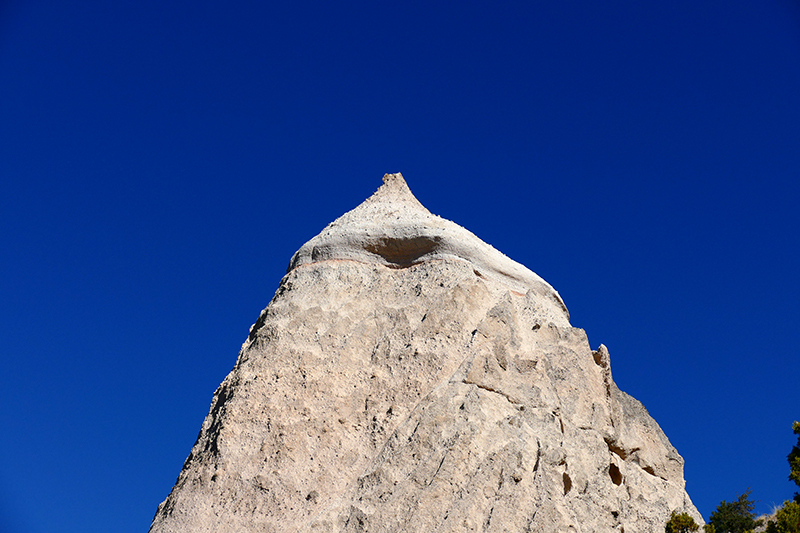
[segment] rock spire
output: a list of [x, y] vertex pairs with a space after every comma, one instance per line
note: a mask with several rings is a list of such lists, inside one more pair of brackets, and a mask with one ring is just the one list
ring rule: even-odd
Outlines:
[[380, 188], [362, 204], [335, 220], [295, 253], [273, 299], [254, 324], [233, 369], [215, 393], [209, 413], [170, 495], [158, 508], [150, 532], [418, 532], [495, 531], [660, 532], [672, 511], [686, 512], [703, 522], [684, 489], [683, 460], [641, 404], [615, 386], [605, 345], [592, 352], [584, 331], [570, 326], [568, 312], [557, 292], [544, 280], [456, 224], [431, 214], [413, 195], [400, 174], [388, 174]]

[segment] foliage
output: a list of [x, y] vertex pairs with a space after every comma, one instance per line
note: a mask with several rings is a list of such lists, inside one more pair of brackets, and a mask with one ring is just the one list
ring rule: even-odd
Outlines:
[[782, 508], [777, 511], [775, 519], [769, 522], [766, 529], [766, 533], [800, 533], [800, 503], [793, 501], [786, 501]]
[[[787, 458], [790, 466], [790, 472], [789, 479], [793, 481], [800, 486], [800, 422], [795, 421], [793, 424], [793, 431], [798, 437], [798, 443], [792, 449]], [[800, 494], [795, 494], [795, 501], [800, 501]]]
[[[766, 530], [766, 533], [800, 533], [800, 494], [796, 493], [793, 501], [786, 501], [783, 505], [775, 514], [775, 519], [768, 522]], [[793, 481], [800, 486], [800, 423], [796, 421], [792, 424], [793, 431], [798, 437], [798, 443], [792, 449], [787, 458], [789, 463], [790, 469], [789, 479]]]
[[[736, 501], [729, 503], [723, 500], [711, 516], [709, 522], [704, 528], [705, 533], [747, 533], [759, 525], [761, 521], [756, 521], [754, 511], [755, 503], [749, 499], [750, 489], [741, 494]], [[770, 519], [766, 529], [766, 533], [800, 533], [800, 493], [796, 493], [793, 501], [786, 501], [782, 507], [776, 511], [774, 519]], [[800, 486], [800, 422], [795, 421], [792, 426], [794, 434], [798, 436], [797, 444], [792, 449], [787, 458], [790, 468], [789, 479]], [[667, 533], [674, 531], [697, 531], [695, 530], [669, 529], [672, 519], [667, 525]], [[673, 513], [673, 517], [680, 516]]]
[[755, 509], [755, 502], [749, 499], [751, 490], [749, 489], [737, 497], [737, 500], [729, 503], [723, 500], [717, 507], [716, 511], [711, 514], [709, 522], [717, 533], [745, 533], [755, 528], [759, 524], [755, 519], [754, 507]]
[[670, 519], [666, 524], [665, 529], [665, 533], [691, 533], [699, 530], [699, 526], [689, 514], [685, 513], [677, 514], [673, 511]]

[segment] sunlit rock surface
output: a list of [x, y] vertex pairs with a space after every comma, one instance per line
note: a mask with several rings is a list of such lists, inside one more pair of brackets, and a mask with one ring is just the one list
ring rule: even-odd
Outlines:
[[584, 331], [570, 326], [568, 312], [557, 292], [545, 281], [456, 224], [431, 214], [414, 198], [400, 174], [385, 175], [383, 186], [362, 204], [333, 222], [295, 254], [273, 299], [255, 323], [233, 369], [214, 394], [211, 409], [170, 495], [158, 508], [150, 532], [444, 532], [449, 531], [660, 532], [672, 511], [687, 512], [703, 523], [684, 488], [683, 460], [641, 403], [618, 389], [612, 380], [608, 350], [603, 346], [592, 352]]

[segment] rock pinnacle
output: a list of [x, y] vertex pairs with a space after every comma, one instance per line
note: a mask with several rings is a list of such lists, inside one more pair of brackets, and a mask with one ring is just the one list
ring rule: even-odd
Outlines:
[[612, 377], [609, 350], [603, 345], [593, 352], [584, 330], [573, 327], [559, 294], [545, 281], [456, 224], [432, 214], [416, 200], [400, 174], [386, 174], [381, 187], [367, 200], [335, 220], [295, 253], [275, 295], [253, 325], [233, 368], [216, 391], [197, 439], [168, 498], [158, 507], [150, 533], [249, 532], [519, 532], [526, 531], [591, 533], [602, 532], [649, 533], [661, 530], [672, 512], [686, 512], [703, 523], [684, 488], [683, 460], [642, 404], [619, 389]]

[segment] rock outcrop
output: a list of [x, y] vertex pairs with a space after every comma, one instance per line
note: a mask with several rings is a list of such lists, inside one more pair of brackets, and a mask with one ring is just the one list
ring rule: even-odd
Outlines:
[[384, 185], [361, 205], [336, 220], [297, 251], [272, 301], [252, 327], [234, 368], [217, 390], [197, 440], [170, 495], [158, 508], [150, 532], [447, 532], [451, 531], [660, 532], [672, 511], [687, 512], [703, 523], [685, 490], [682, 459], [641, 403], [619, 390], [612, 379], [608, 350], [602, 345], [592, 352], [583, 330], [571, 327], [565, 305], [551, 285], [458, 225], [431, 214], [413, 197], [400, 174], [384, 176]]

